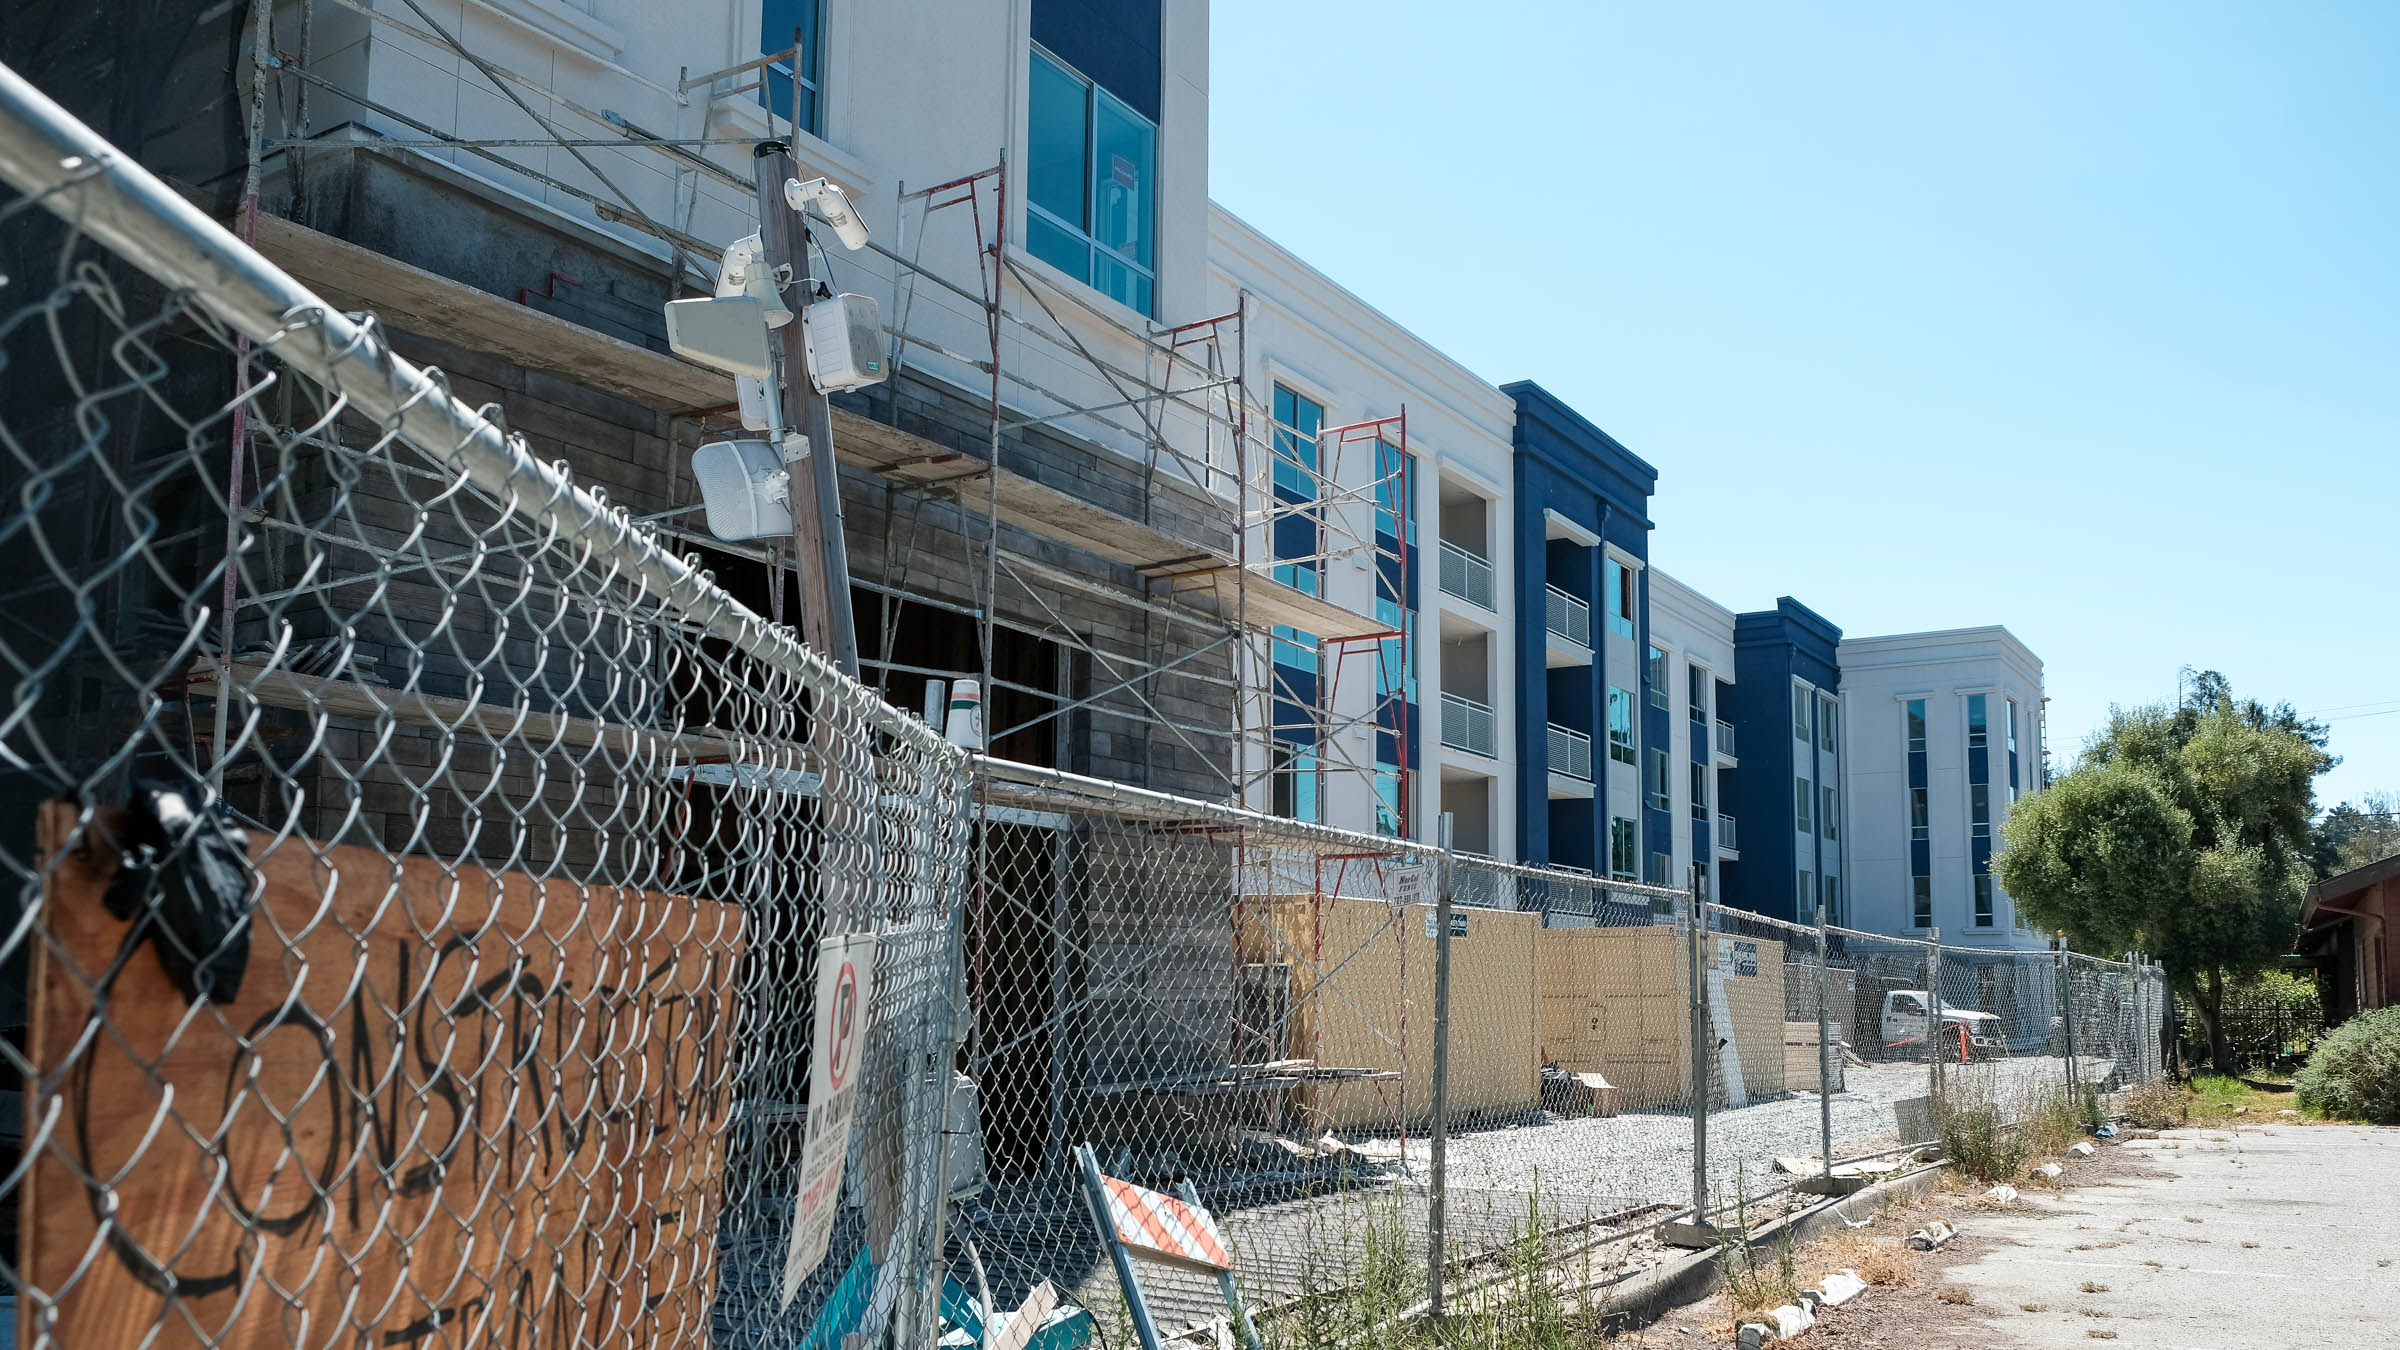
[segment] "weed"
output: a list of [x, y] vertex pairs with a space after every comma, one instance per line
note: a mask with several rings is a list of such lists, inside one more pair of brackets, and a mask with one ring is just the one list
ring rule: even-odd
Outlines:
[[2084, 1317], [2097, 1319], [2106, 1319], [2112, 1315], [2107, 1311], [2093, 1308], [2080, 1308], [2076, 1310]]
[[2192, 1224], [2201, 1224], [2205, 1221], [2198, 1217], [2188, 1216], [2184, 1216], [2183, 1221]]
[[2008, 1129], [2000, 1103], [1995, 1099], [1991, 1083], [1985, 1077], [1964, 1072], [1954, 1075], [1954, 1085], [1937, 1106], [1937, 1131], [1944, 1154], [1958, 1174], [1985, 1185], [2012, 1180], [2020, 1176], [2032, 1152], [2025, 1131]]
[[1736, 1190], [1737, 1230], [1744, 1238], [1729, 1241], [1722, 1247], [1720, 1259], [1727, 1303], [1737, 1315], [1774, 1308], [1795, 1301], [1798, 1291], [1797, 1266], [1792, 1224], [1781, 1225], [1771, 1265], [1764, 1263], [1758, 1250], [1745, 1239], [1752, 1226], [1744, 1170], [1737, 1167]]
[[2128, 1090], [2122, 1098], [2122, 1112], [2133, 1125], [2147, 1129], [2171, 1128], [2188, 1123], [2191, 1113], [2191, 1093], [2173, 1080], [2163, 1078]]
[[1936, 1298], [1945, 1303], [1963, 1306], [1974, 1304], [1974, 1297], [1971, 1291], [1957, 1286], [1945, 1286], [1936, 1291]]
[[2020, 1305], [2021, 1310], [2030, 1313], [2041, 1313], [2047, 1310], [2047, 1304], [2029, 1302]]
[[2109, 1285], [2095, 1281], [2086, 1281], [2081, 1286], [2081, 1292], [2088, 1294], [2106, 1293], [2111, 1291]]
[[2260, 1243], [2253, 1241], [2245, 1241], [2240, 1244], [2244, 1249], [2254, 1249], [2260, 1247]]
[[2102, 1340], [2118, 1339], [2119, 1333], [2113, 1330], [2091, 1329], [2086, 1332], [2087, 1338]]
[[1895, 1238], [1870, 1236], [1864, 1233], [1845, 1230], [1811, 1246], [1811, 1256], [1827, 1269], [1852, 1269], [1869, 1284], [1875, 1286], [1904, 1287], [1916, 1283], [1919, 1258]]

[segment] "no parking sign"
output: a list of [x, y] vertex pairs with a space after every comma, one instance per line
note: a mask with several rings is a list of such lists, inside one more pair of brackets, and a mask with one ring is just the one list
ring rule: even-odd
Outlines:
[[781, 1305], [788, 1308], [803, 1281], [827, 1256], [854, 1114], [872, 993], [875, 941], [872, 933], [828, 937], [819, 945], [809, 1107], [792, 1231], [781, 1287]]

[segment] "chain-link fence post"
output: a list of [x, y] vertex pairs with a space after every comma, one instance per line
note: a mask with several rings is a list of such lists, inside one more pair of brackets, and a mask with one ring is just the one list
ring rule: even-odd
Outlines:
[[1924, 1040], [1929, 1062], [1929, 1104], [1935, 1119], [1937, 1138], [1944, 1085], [1941, 1048], [1943, 1039], [1942, 954], [1939, 926], [1929, 928], [1929, 946], [1927, 960], [1927, 1021]]
[[1830, 1000], [1828, 962], [1830, 932], [1826, 908], [1821, 900], [1816, 907], [1817, 949], [1815, 959], [1817, 1036], [1818, 1040], [1820, 1128], [1823, 1176], [1827, 1184], [1831, 1186], [1834, 1157], [1832, 1126], [1832, 1086], [1834, 1055], [1830, 1033]]
[[2073, 1007], [2074, 1003], [2071, 962], [2062, 929], [2058, 937], [2059, 944], [2053, 955], [2058, 1004], [2060, 1009], [2061, 1048], [2065, 1061], [2065, 1072], [2068, 1087], [2080, 1110], [2082, 1097], [2076, 1053]]
[[1453, 814], [1444, 811], [1438, 819], [1437, 840], [1440, 851], [1435, 911], [1436, 939], [1434, 1033], [1431, 1116], [1430, 1191], [1428, 1199], [1428, 1295], [1430, 1316], [1438, 1323], [1443, 1314], [1446, 1247], [1446, 1171], [1452, 939], [1451, 922], [1454, 893]]
[[1709, 1226], [1707, 1174], [1707, 1117], [1709, 1108], [1711, 1048], [1709, 1034], [1704, 953], [1708, 937], [1707, 902], [1701, 873], [1695, 864], [1690, 885], [1688, 967], [1690, 1005], [1691, 1089], [1691, 1112], [1693, 1131], [1692, 1184], [1693, 1225], [1704, 1232]]

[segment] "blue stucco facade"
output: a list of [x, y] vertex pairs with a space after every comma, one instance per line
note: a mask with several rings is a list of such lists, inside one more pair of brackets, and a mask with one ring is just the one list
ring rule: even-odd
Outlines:
[[1787, 595], [1771, 610], [1735, 615], [1736, 672], [1734, 684], [1726, 690], [1719, 713], [1734, 725], [1740, 769], [1720, 776], [1722, 808], [1735, 818], [1740, 857], [1720, 864], [1714, 893], [1720, 902], [1779, 919], [1813, 922], [1814, 897], [1803, 907], [1798, 878], [1802, 870], [1819, 879], [1827, 874], [1826, 857], [1839, 843], [1824, 838], [1821, 812], [1812, 808], [1806, 832], [1801, 827], [1794, 784], [1805, 779], [1813, 791], [1834, 778], [1819, 747], [1820, 699], [1807, 699], [1808, 738], [1802, 741], [1795, 724], [1794, 681], [1805, 682], [1817, 695], [1838, 693], [1840, 628]]
[[[1642, 818], [1640, 801], [1611, 801], [1607, 779], [1606, 688], [1641, 689], [1640, 669], [1612, 669], [1605, 632], [1605, 549], [1550, 537], [1545, 509], [1556, 513], [1645, 564], [1651, 527], [1647, 506], [1658, 480], [1656, 470], [1539, 384], [1522, 380], [1501, 387], [1517, 403], [1514, 433], [1514, 511], [1510, 522], [1518, 564], [1514, 578], [1517, 727], [1518, 856], [1526, 862], [1607, 871], [1606, 824], [1611, 814]], [[1547, 661], [1546, 588], [1552, 584], [1592, 606], [1594, 660], [1589, 664], [1551, 668]], [[1592, 736], [1594, 795], [1551, 800], [1548, 726], [1552, 723]], [[1646, 568], [1638, 592], [1634, 652], [1647, 649], [1648, 620]], [[1637, 769], [1650, 721], [1648, 700], [1637, 695]]]

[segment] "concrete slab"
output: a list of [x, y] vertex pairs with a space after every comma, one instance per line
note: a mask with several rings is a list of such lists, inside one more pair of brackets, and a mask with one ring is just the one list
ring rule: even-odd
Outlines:
[[2284, 1350], [2291, 1346], [2400, 1346], [2400, 1130], [2333, 1126], [2279, 1126], [2241, 1131], [2183, 1130], [2124, 1145], [2154, 1165], [2156, 1173], [2075, 1188], [2027, 1210], [1976, 1215], [1973, 1230], [1997, 1244], [1974, 1261], [1949, 1268], [1943, 1279], [1971, 1290], [1999, 1343], [2035, 1348], [2105, 1341], [2123, 1350]]

